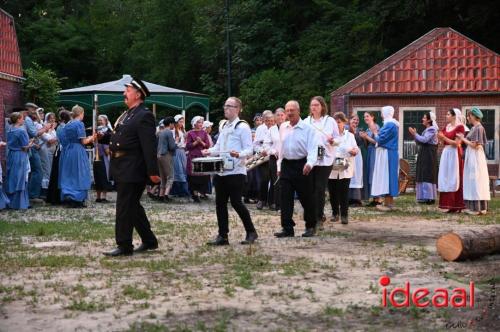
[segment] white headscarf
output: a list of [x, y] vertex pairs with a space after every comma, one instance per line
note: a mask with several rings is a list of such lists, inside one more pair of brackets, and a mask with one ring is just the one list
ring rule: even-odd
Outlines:
[[437, 131], [439, 128], [436, 121], [436, 114], [433, 112], [429, 112], [431, 121], [432, 121], [432, 127], [436, 128]]
[[386, 106], [382, 107], [381, 111], [384, 122], [384, 124], [392, 122], [393, 123], [398, 127], [400, 126], [399, 122], [393, 118], [395, 110], [394, 109], [392, 106]]
[[55, 114], [51, 112], [47, 112], [49, 113], [46, 113], [44, 119], [44, 123], [47, 124], [48, 118], [50, 115], [54, 115], [55, 117]]
[[112, 131], [113, 129], [109, 120], [107, 116], [108, 115], [102, 114], [97, 117], [100, 118], [105, 119], [107, 124], [107, 128]]
[[174, 120], [176, 123], [179, 122], [180, 118], [181, 119], [185, 117], [181, 114], [178, 114], [174, 116]]
[[201, 116], [196, 116], [192, 118], [191, 123], [191, 125], [194, 129], [196, 122], [198, 122], [200, 120], [204, 121], [203, 120], [205, 119]]
[[203, 129], [205, 129], [213, 126], [213, 122], [208, 121], [204, 121], [203, 125]]
[[466, 125], [466, 123], [465, 116], [463, 116], [461, 111], [457, 108], [453, 108], [453, 110], [455, 113], [456, 120], [455, 123], [456, 126], [461, 125], [463, 126], [466, 132], [470, 130]]

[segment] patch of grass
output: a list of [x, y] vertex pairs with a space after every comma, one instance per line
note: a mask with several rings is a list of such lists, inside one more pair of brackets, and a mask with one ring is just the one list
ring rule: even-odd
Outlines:
[[23, 222], [11, 222], [0, 219], [0, 234], [11, 237], [29, 236], [54, 239], [55, 238], [78, 241], [101, 240], [113, 238], [114, 232], [113, 222], [108, 223], [96, 222], [90, 217], [87, 219], [72, 221], [59, 221], [55, 222], [51, 221]]
[[328, 305], [323, 309], [323, 314], [328, 317], [335, 316], [339, 317], [343, 315], [344, 312], [342, 308], [333, 307]]
[[309, 258], [304, 257], [300, 257], [288, 262], [284, 263], [279, 266], [282, 270], [282, 274], [286, 276], [289, 276], [304, 275], [308, 272], [312, 270], [313, 266], [313, 264]]
[[82, 268], [87, 266], [87, 262], [85, 258], [81, 256], [71, 255], [58, 255], [36, 256], [28, 256], [24, 255], [12, 256], [0, 256], [0, 266], [4, 266], [9, 269], [18, 269], [35, 267], [58, 268]]
[[141, 289], [135, 286], [131, 285], [127, 285], [123, 287], [123, 295], [130, 298], [134, 300], [137, 300], [150, 299], [151, 295], [147, 290]]
[[70, 305], [66, 307], [66, 309], [74, 311], [95, 312], [101, 312], [103, 311], [110, 306], [102, 301], [102, 299], [101, 298], [101, 302], [90, 301], [88, 302], [82, 299], [78, 300], [73, 300], [71, 304]]
[[427, 259], [430, 254], [428, 250], [424, 247], [417, 247], [415, 248], [407, 248], [402, 251], [407, 255], [407, 256], [417, 260], [423, 260]]

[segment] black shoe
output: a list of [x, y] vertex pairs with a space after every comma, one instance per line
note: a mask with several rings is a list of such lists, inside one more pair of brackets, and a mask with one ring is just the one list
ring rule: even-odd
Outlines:
[[111, 257], [124, 256], [132, 256], [133, 254], [133, 249], [126, 249], [119, 247], [109, 252], [104, 252], [103, 255]]
[[193, 195], [192, 198], [195, 203], [201, 203], [201, 201], [199, 197], [195, 195]]
[[203, 194], [199, 197], [203, 200], [208, 200], [208, 196], [205, 194]]
[[154, 199], [156, 197], [153, 193], [149, 192], [148, 191], [147, 195], [149, 198]]
[[313, 228], [307, 228], [305, 232], [302, 235], [302, 237], [313, 237], [315, 234], [315, 229]]
[[346, 216], [341, 216], [341, 224], [345, 224], [344, 225], [348, 224], [348, 217]]
[[249, 204], [250, 203], [250, 199], [248, 198], [244, 198], [243, 202], [246, 204]]
[[97, 203], [101, 203], [104, 201], [100, 198], [98, 198], [94, 201]]
[[219, 235], [212, 241], [207, 242], [207, 245], [214, 246], [218, 246], [229, 245], [229, 243], [228, 239], [223, 237]]
[[258, 234], [256, 232], [252, 232], [247, 234], [245, 240], [241, 241], [241, 244], [245, 245], [248, 244], [253, 244], [258, 237]]
[[173, 201], [172, 200], [168, 195], [164, 195], [166, 196], [161, 197], [161, 201], [165, 203], [169, 203]]
[[142, 253], [150, 250], [154, 250], [158, 248], [158, 243], [152, 244], [148, 244], [142, 243], [138, 248], [133, 250], [134, 253]]
[[265, 205], [263, 201], [258, 201], [257, 205], [256, 206], [257, 209], [262, 210], [264, 206]]
[[278, 238], [293, 237], [294, 237], [294, 231], [292, 230], [287, 230], [283, 229], [281, 230], [283, 231], [274, 233], [274, 236]]

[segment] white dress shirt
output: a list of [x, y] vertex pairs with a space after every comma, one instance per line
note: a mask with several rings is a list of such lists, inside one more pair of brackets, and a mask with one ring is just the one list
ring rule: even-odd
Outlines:
[[315, 130], [301, 119], [295, 126], [292, 126], [288, 120], [280, 126], [280, 147], [279, 158], [277, 164], [278, 171], [281, 171], [281, 163], [283, 159], [292, 160], [297, 160], [307, 158], [306, 164], [312, 167], [317, 163], [317, 155], [318, 145]]
[[[209, 149], [208, 150], [212, 156], [220, 156], [233, 162], [234, 166], [233, 170], [226, 170], [218, 175], [223, 176], [239, 174], [247, 175], [245, 162], [248, 157], [253, 155], [253, 150], [251, 129], [247, 123], [240, 123], [235, 129], [235, 125], [240, 121], [238, 117], [231, 122], [226, 122], [221, 131], [215, 146]], [[239, 158], [235, 158], [231, 157], [229, 151], [233, 151], [233, 150], [239, 153]]]
[[[328, 179], [338, 179], [351, 178], [354, 176], [355, 168], [355, 157], [348, 153], [354, 148], [358, 148], [354, 135], [345, 128], [343, 134], [334, 140], [339, 144], [335, 146], [335, 151], [334, 153], [335, 157], [348, 158], [349, 165], [347, 169], [339, 171], [333, 169]], [[357, 152], [360, 153], [360, 151]]]
[[277, 155], [279, 147], [280, 140], [278, 126], [274, 125], [268, 128], [264, 123], [257, 128], [255, 135], [254, 146], [254, 151], [258, 153], [265, 151], [269, 155]]
[[312, 117], [313, 116], [309, 116], [303, 121], [312, 126], [316, 133], [318, 144], [325, 148], [325, 153], [322, 161], [317, 159], [316, 166], [332, 166], [334, 159], [334, 146], [328, 142], [328, 138], [326, 135], [335, 138], [339, 136], [339, 130], [337, 124], [331, 116], [326, 115], [317, 120]]

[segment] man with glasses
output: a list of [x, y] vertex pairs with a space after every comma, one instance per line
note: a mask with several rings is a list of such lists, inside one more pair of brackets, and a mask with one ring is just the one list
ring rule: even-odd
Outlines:
[[222, 127], [218, 140], [214, 147], [201, 151], [204, 156], [208, 155], [221, 156], [224, 160], [224, 172], [217, 174], [214, 178], [214, 182], [216, 197], [216, 210], [218, 225], [218, 235], [214, 240], [207, 243], [214, 246], [229, 245], [228, 236], [229, 231], [228, 224], [228, 211], [227, 207], [228, 199], [242, 221], [246, 232], [246, 237], [242, 244], [252, 244], [258, 237], [257, 233], [253, 224], [248, 210], [242, 201], [242, 193], [245, 181], [246, 173], [245, 159], [253, 154], [252, 137], [250, 127], [245, 121], [239, 119], [239, 114], [242, 109], [242, 104], [241, 100], [235, 97], [229, 97], [224, 104], [224, 115], [227, 120]]

